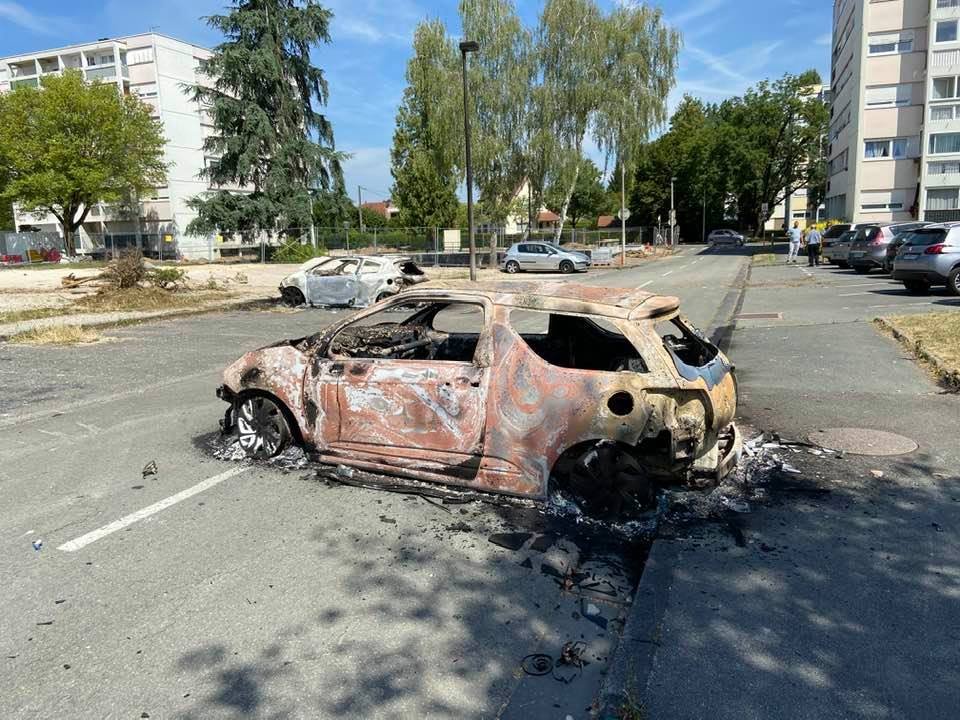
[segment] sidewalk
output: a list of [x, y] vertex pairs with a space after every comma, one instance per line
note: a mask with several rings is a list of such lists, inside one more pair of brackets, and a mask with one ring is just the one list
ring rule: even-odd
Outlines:
[[248, 295], [242, 297], [213, 302], [193, 307], [154, 311], [145, 311], [90, 313], [63, 315], [4, 324], [0, 324], [0, 340], [27, 331], [60, 325], [89, 327], [108, 326], [151, 320], [186, 316], [233, 309], [258, 303], [268, 299], [270, 295], [266, 294], [260, 298]]
[[[832, 325], [832, 298], [824, 295], [819, 306], [810, 298], [803, 320], [735, 329], [730, 354], [738, 366], [742, 419], [755, 427], [799, 439], [822, 428], [855, 427], [899, 433], [919, 443], [919, 450], [907, 455], [883, 457], [847, 455], [841, 459], [798, 453], [787, 458], [803, 475], [779, 474], [766, 489], [767, 501], [753, 504], [751, 514], [733, 514], [656, 540], [629, 619], [635, 641], [624, 684], [643, 705], [648, 718], [720, 719], [819, 718], [955, 718], [960, 704], [960, 485], [960, 399], [939, 389], [892, 339], [882, 336], [865, 320]], [[755, 269], [751, 283], [763, 278]]]

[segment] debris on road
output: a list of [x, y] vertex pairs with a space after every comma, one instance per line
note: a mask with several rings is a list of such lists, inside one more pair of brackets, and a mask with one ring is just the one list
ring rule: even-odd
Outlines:
[[880, 470], [875, 469], [871, 469], [873, 470], [870, 470], [870, 474], [875, 478], [879, 479], [884, 477], [884, 472]]
[[43, 540], [41, 539], [37, 539], [32, 542], [32, 546], [35, 551], [39, 551], [42, 549], [43, 545]]
[[142, 477], [145, 479], [151, 476], [156, 476], [158, 473], [158, 468], [156, 460], [152, 460], [144, 466], [142, 470]]

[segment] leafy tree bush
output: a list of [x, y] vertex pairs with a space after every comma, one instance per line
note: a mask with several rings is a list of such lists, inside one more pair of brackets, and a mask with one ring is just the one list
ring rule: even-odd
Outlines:
[[289, 242], [282, 245], [274, 251], [271, 258], [273, 262], [282, 263], [302, 263], [315, 257], [320, 257], [326, 255], [326, 249], [322, 247], [315, 248], [311, 245], [294, 242]]

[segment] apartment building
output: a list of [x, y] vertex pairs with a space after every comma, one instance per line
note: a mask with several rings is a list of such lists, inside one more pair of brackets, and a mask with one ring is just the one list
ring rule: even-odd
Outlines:
[[[150, 197], [142, 198], [137, 210], [100, 206], [92, 208], [79, 234], [79, 247], [86, 250], [101, 244], [139, 244], [149, 250], [163, 249], [164, 254], [178, 252], [188, 257], [210, 255], [213, 239], [206, 237], [190, 237], [184, 231], [196, 214], [186, 205], [189, 199], [209, 189], [207, 182], [197, 177], [205, 164], [202, 141], [213, 129], [208, 116], [200, 106], [186, 95], [181, 86], [202, 81], [198, 68], [200, 60], [210, 57], [210, 50], [155, 33], [147, 33], [15, 56], [0, 58], [0, 92], [6, 92], [21, 85], [38, 86], [42, 77], [69, 69], [81, 69], [87, 80], [116, 84], [118, 92], [136, 95], [152, 108], [154, 116], [162, 122], [166, 141], [165, 160], [169, 164], [167, 185], [155, 189]], [[56, 219], [17, 212], [15, 219], [18, 229], [24, 226], [59, 231]]]
[[914, 219], [937, 221], [960, 219], [960, 0], [834, 0], [832, 66], [833, 100], [831, 114], [827, 202], [826, 216], [856, 221], [894, 221]]

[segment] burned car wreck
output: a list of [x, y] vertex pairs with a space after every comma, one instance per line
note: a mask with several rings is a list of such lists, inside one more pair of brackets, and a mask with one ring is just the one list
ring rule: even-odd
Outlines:
[[733, 423], [738, 395], [733, 369], [725, 356], [682, 318], [677, 299], [630, 289], [592, 287], [568, 283], [498, 283], [438, 282], [408, 290], [313, 335], [249, 352], [226, 369], [218, 396], [230, 404], [223, 423], [226, 432], [235, 432], [247, 456], [271, 458], [291, 442], [301, 444], [323, 463], [483, 491], [541, 499], [556, 489], [570, 493], [587, 509], [608, 515], [652, 503], [657, 484], [684, 482], [699, 474], [725, 475], [739, 453], [739, 436]]
[[398, 293], [403, 289], [426, 281], [427, 277], [411, 258], [399, 256], [331, 256], [316, 258], [305, 263], [296, 271], [282, 280], [280, 286], [281, 297], [286, 304], [297, 306], [304, 304], [330, 306], [364, 307]]

